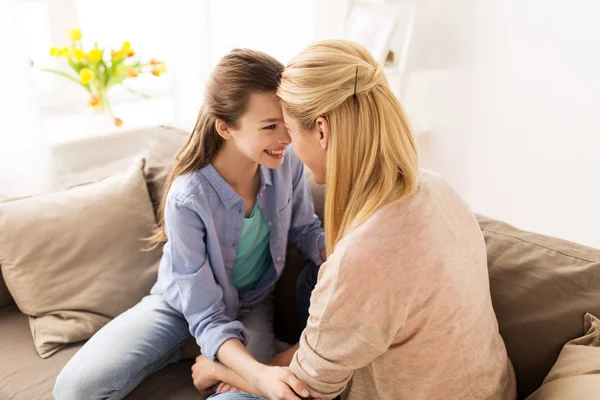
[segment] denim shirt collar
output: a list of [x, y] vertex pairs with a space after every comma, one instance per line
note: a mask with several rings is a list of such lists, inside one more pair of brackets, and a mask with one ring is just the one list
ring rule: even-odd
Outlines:
[[[229, 209], [241, 200], [243, 200], [223, 178], [217, 171], [212, 164], [208, 164], [206, 167], [202, 168], [202, 171], [226, 208]], [[272, 186], [272, 170], [262, 165], [259, 165], [261, 180], [261, 192], [267, 185]]]

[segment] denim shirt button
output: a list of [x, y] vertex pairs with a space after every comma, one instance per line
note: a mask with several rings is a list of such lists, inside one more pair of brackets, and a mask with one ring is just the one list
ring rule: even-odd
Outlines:
[[280, 262], [282, 261], [282, 257], [277, 257], [277, 261]]

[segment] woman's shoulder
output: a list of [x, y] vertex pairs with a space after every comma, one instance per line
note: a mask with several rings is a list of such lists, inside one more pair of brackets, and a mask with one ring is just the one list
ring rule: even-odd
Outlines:
[[448, 233], [466, 229], [470, 231], [479, 230], [477, 223], [469, 207], [443, 176], [429, 171], [421, 171], [417, 190], [410, 196], [396, 203], [387, 205], [379, 209], [360, 226], [343, 239], [349, 249], [367, 249], [371, 256], [384, 256], [392, 251], [407, 254], [413, 252], [429, 253], [447, 244]]

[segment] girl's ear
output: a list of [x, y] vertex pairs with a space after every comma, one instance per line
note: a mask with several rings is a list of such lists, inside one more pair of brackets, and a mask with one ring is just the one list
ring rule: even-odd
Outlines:
[[227, 140], [231, 138], [230, 128], [225, 121], [221, 120], [222, 119], [217, 119], [215, 122], [215, 127], [217, 131], [217, 132], [223, 139]]

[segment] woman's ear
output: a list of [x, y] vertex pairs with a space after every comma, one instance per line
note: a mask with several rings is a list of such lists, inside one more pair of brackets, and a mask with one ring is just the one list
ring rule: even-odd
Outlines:
[[217, 131], [217, 132], [223, 139], [227, 140], [231, 138], [230, 128], [225, 121], [221, 120], [222, 119], [217, 119], [215, 122], [215, 127]]
[[328, 147], [330, 136], [330, 127], [328, 121], [323, 117], [319, 117], [316, 121], [316, 127], [320, 136], [320, 144], [323, 151], [326, 152]]

